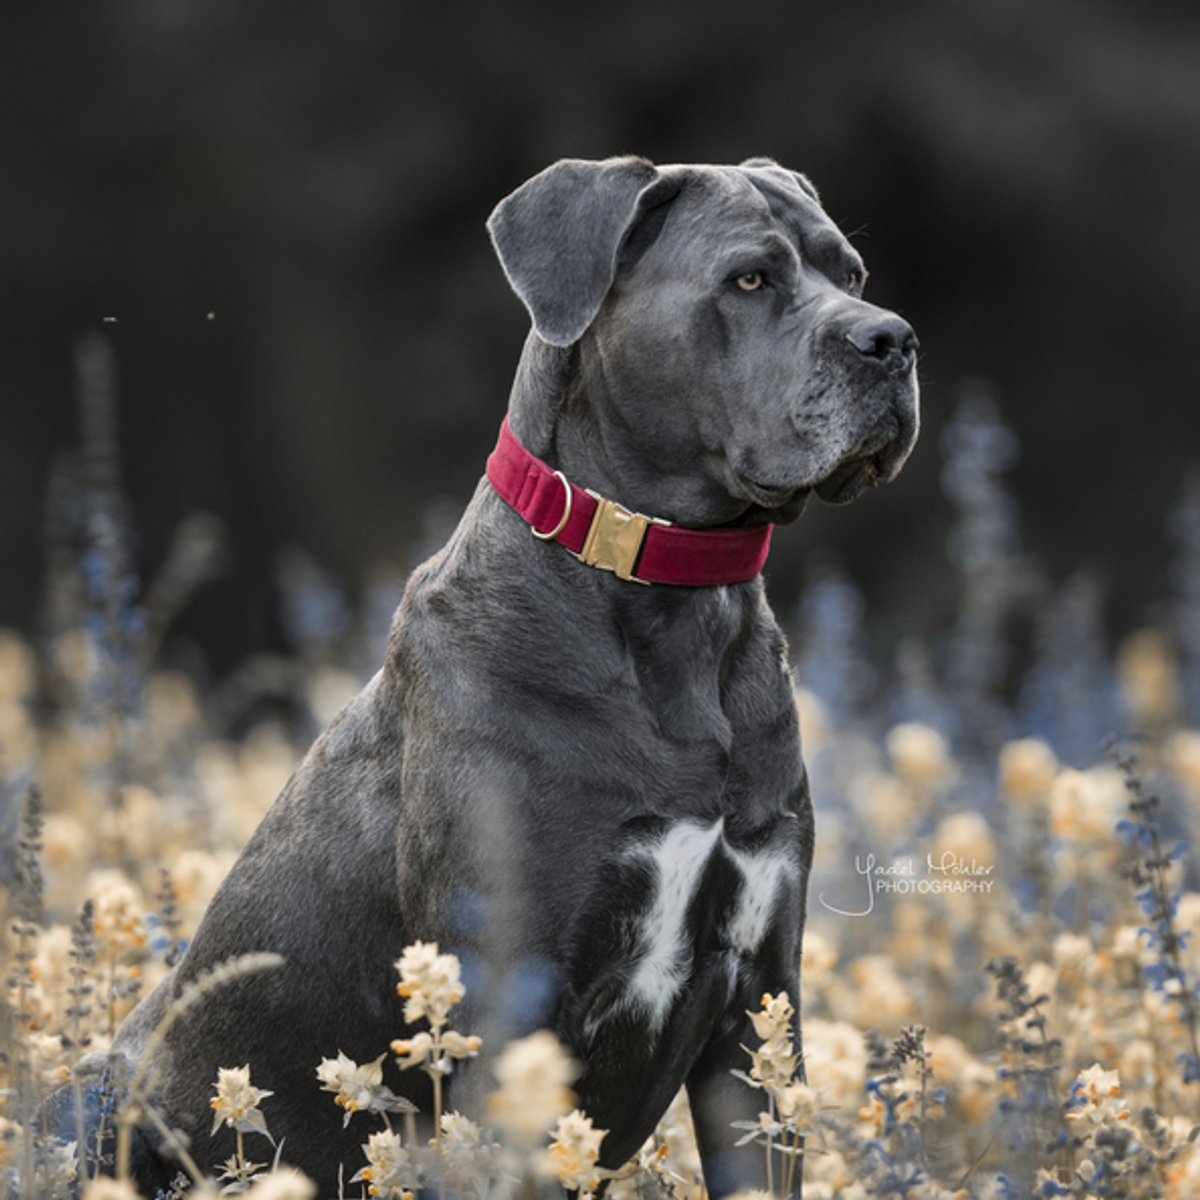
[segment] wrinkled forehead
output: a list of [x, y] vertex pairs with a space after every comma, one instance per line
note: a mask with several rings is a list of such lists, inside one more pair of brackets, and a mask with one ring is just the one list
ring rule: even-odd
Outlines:
[[821, 206], [814, 187], [804, 177], [774, 164], [735, 166], [685, 166], [661, 168], [663, 175], [674, 175], [682, 185], [677, 201], [680, 223], [702, 241], [706, 237], [760, 238], [773, 230], [783, 234], [805, 259], [820, 268], [859, 258], [846, 239]]

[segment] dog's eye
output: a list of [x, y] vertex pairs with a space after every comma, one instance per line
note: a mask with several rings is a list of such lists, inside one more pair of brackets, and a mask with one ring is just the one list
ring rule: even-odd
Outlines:
[[736, 278], [737, 286], [744, 291], [757, 291], [765, 285], [765, 276], [760, 272], [755, 271], [742, 274]]
[[864, 272], [857, 270], [851, 270], [848, 275], [846, 287], [849, 292], [855, 295], [859, 295], [863, 288], [865, 281], [865, 276]]

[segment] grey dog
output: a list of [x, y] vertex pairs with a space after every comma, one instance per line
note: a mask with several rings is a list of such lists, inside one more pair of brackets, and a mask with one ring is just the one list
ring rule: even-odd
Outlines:
[[[231, 1154], [231, 1132], [209, 1133], [217, 1068], [250, 1064], [255, 1085], [273, 1092], [263, 1111], [288, 1160], [336, 1195], [339, 1163], [358, 1169], [366, 1122], [347, 1128], [314, 1074], [318, 1061], [339, 1051], [368, 1062], [406, 1031], [393, 963], [411, 941], [434, 942], [463, 959], [468, 996], [455, 1028], [483, 1034], [488, 1049], [540, 1026], [553, 1028], [581, 1065], [578, 1101], [605, 1135], [600, 1164], [614, 1169], [638, 1151], [681, 1086], [687, 1088], [708, 1188], [714, 1197], [765, 1184], [762, 1149], [738, 1146], [732, 1120], [756, 1119], [760, 1095], [734, 1075], [756, 1043], [747, 1014], [766, 992], [796, 995], [813, 822], [785, 647], [748, 543], [764, 551], [770, 525], [795, 520], [811, 494], [841, 504], [897, 474], [917, 438], [916, 338], [905, 320], [862, 299], [865, 268], [804, 177], [763, 158], [732, 166], [664, 166], [633, 157], [556, 163], [506, 197], [488, 222], [498, 257], [533, 321], [511, 392], [505, 435], [518, 464], [512, 489], [483, 479], [447, 546], [412, 574], [394, 622], [386, 664], [317, 741], [221, 886], [180, 965], [126, 1020], [116, 1046], [133, 1062], [172, 1000], [215, 964], [248, 951], [277, 951], [285, 966], [237, 981], [176, 1023], [157, 1053], [155, 1105], [205, 1169]], [[133, 1161], [140, 1188], [152, 1195], [176, 1170], [152, 1129], [138, 1133]], [[683, 577], [646, 566], [653, 539], [672, 540], [685, 544]], [[425, 1075], [388, 1062], [386, 1081], [429, 1111]], [[567, 524], [587, 518], [588, 546], [568, 546]], [[522, 516], [527, 481], [535, 481], [543, 515]], [[708, 568], [728, 543], [737, 562], [726, 574]]]

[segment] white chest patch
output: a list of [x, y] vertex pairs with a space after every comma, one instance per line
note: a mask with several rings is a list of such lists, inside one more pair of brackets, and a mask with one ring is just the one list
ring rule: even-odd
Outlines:
[[706, 828], [692, 823], [680, 823], [671, 828], [660, 841], [638, 852], [650, 858], [656, 868], [657, 886], [654, 903], [643, 918], [639, 937], [640, 959], [630, 983], [631, 998], [642, 1007], [650, 1009], [652, 1027], [658, 1028], [682, 983], [687, 970], [685, 926], [686, 914], [701, 874], [723, 830], [723, 821]]
[[745, 853], [726, 847], [727, 852], [738, 866], [743, 878], [737, 907], [727, 932], [734, 949], [743, 954], [752, 954], [757, 950], [766, 934], [781, 883], [794, 876], [795, 864], [781, 849], [770, 849], [754, 854]]
[[692, 971], [692, 953], [687, 926], [687, 915], [705, 869], [715, 853], [723, 856], [736, 867], [737, 893], [727, 925], [715, 933], [734, 955], [754, 954], [767, 932], [782, 882], [793, 878], [797, 867], [782, 848], [769, 848], [754, 854], [734, 849], [725, 841], [723, 819], [708, 825], [687, 821], [678, 823], [654, 841], [630, 851], [630, 855], [651, 861], [655, 875], [655, 898], [638, 923], [636, 963], [621, 1008], [633, 1007], [643, 1013], [652, 1031], [658, 1032]]

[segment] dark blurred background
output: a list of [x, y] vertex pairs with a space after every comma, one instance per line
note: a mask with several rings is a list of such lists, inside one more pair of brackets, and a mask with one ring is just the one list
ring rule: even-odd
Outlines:
[[925, 636], [955, 620], [957, 579], [945, 547], [955, 516], [942, 491], [939, 440], [964, 392], [986, 387], [1022, 449], [1006, 480], [1019, 505], [1022, 552], [1050, 591], [1086, 570], [1102, 589], [1106, 623], [1117, 633], [1152, 618], [1171, 590], [1168, 517], [1197, 458], [1196, 326], [1200, 320], [1200, 7], [1191, 0], [892, 0], [568, 3], [167, 0], [44, 1], [0, 6], [0, 622], [33, 633], [44, 618], [51, 463], [80, 442], [76, 348], [87, 333], [104, 335], [115, 359], [122, 483], [137, 530], [137, 572], [153, 580], [189, 513], [214, 513], [226, 527], [223, 572], [196, 591], [175, 619], [166, 649], [222, 675], [255, 650], [284, 647], [280, 579], [306, 555], [351, 593], [399, 576], [438, 539], [472, 491], [496, 432], [527, 322], [491, 253], [483, 223], [495, 201], [555, 158], [637, 152], [658, 161], [731, 161], [763, 153], [808, 173], [873, 270], [867, 296], [908, 316], [921, 336], [925, 434], [900, 481], [846, 509], [813, 508], [777, 539], [768, 574], [776, 605], [788, 613], [810, 574], [836, 562], [865, 592], [873, 637]]

